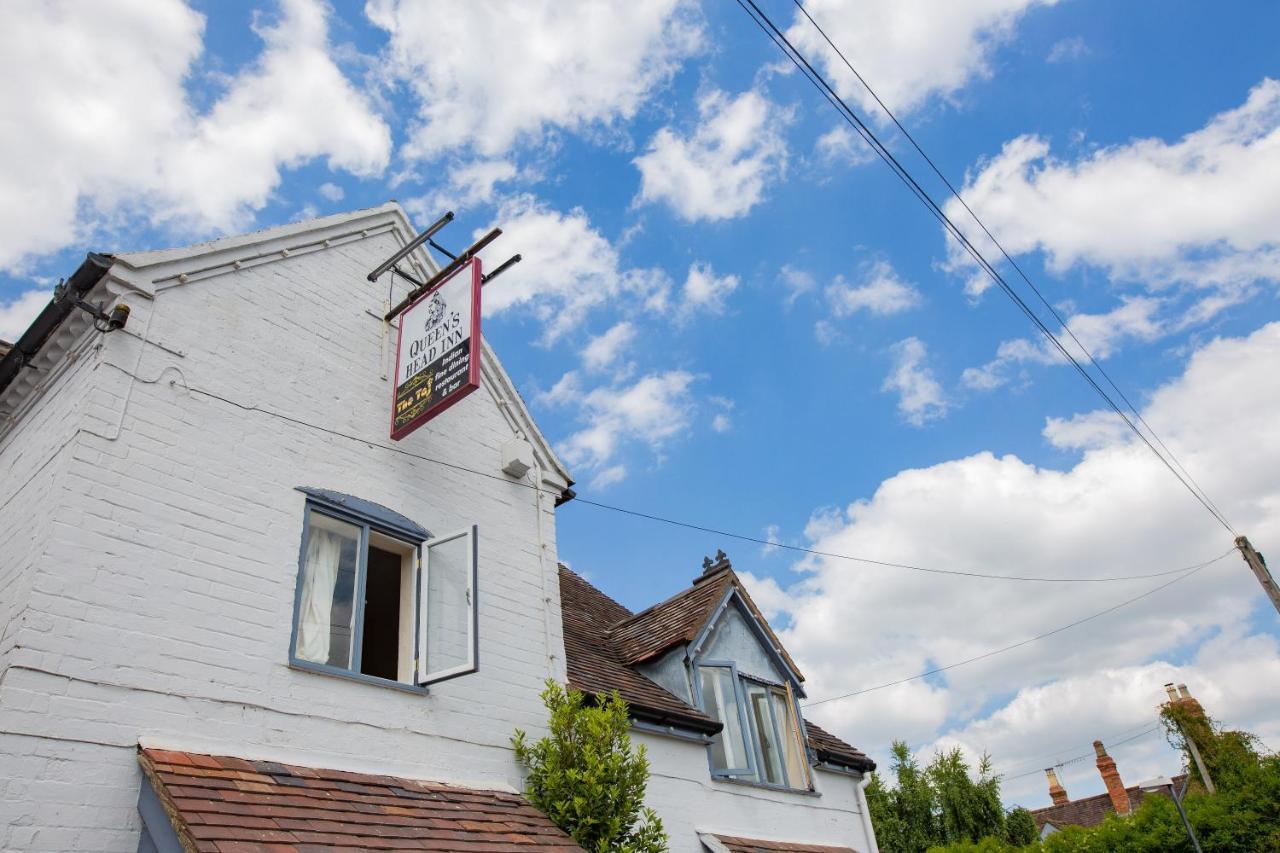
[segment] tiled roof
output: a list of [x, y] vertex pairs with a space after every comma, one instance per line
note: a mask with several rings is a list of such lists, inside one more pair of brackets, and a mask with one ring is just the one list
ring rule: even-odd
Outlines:
[[769, 841], [720, 835], [710, 836], [731, 853], [859, 853], [853, 848], [838, 846], [831, 846], [786, 842]]
[[185, 849], [202, 853], [239, 853], [243, 851], [307, 851], [393, 849], [503, 853], [507, 851], [578, 851], [582, 849], [520, 795], [395, 778], [191, 753], [142, 749], [138, 758]]
[[[1093, 827], [1103, 822], [1108, 815], [1114, 813], [1114, 806], [1108, 793], [1070, 801], [1061, 805], [1054, 805], [1030, 811], [1039, 830], [1047, 823], [1059, 828], [1069, 826]], [[1138, 809], [1147, 794], [1138, 786], [1126, 788], [1132, 810]], [[1185, 779], [1185, 775], [1179, 775], [1173, 779], [1175, 785], [1181, 787]]]
[[[630, 622], [631, 613], [573, 571], [560, 565], [560, 585], [564, 638], [570, 686], [589, 694], [602, 694], [616, 689], [628, 703], [637, 718], [677, 723], [698, 731], [713, 733], [721, 728], [720, 724], [645, 676], [627, 666], [611, 641], [610, 629], [622, 622]], [[809, 744], [820, 760], [865, 772], [875, 769], [875, 763], [860, 751], [806, 720]], [[712, 578], [722, 592], [728, 585]], [[708, 584], [696, 584], [694, 590]]]
[[876, 768], [875, 762], [863, 753], [805, 718], [805, 727], [810, 747], [816, 751], [819, 760], [865, 772], [870, 772]]
[[735, 587], [749, 609], [766, 632], [773, 647], [802, 682], [803, 676], [754, 603], [725, 558], [720, 563], [710, 568], [688, 588], [668, 599], [641, 612], [614, 626], [610, 635], [623, 661], [631, 666], [657, 657], [677, 645], [693, 641], [707, 623], [730, 586]]
[[561, 565], [560, 570], [560, 589], [569, 685], [591, 695], [602, 694], [617, 690], [630, 706], [634, 715], [659, 721], [665, 719], [699, 731], [714, 733], [720, 729], [720, 724], [643, 675], [629, 668], [621, 661], [607, 635], [610, 627], [631, 615], [629, 610], [609, 598], [577, 574]]

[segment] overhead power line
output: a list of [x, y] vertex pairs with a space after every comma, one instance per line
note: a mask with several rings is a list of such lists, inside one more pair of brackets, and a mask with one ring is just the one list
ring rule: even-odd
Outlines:
[[[1161, 730], [1161, 726], [1156, 725], [1136, 734], [1115, 741], [1104, 741], [1108, 750], [1128, 743], [1150, 735]], [[1056, 762], [1049, 766], [1055, 768], [1059, 768], [1085, 760], [1096, 755], [1095, 751], [1091, 750]], [[1002, 782], [1010, 781], [1045, 772], [1043, 767], [1011, 775], [1000, 774]]]
[[947, 232], [1014, 303], [1107, 405], [1148, 448], [1219, 524], [1234, 535], [1234, 530], [1226, 519], [1199, 490], [1188, 481], [1124, 411], [1018, 293], [1013, 288], [932, 197], [881, 141], [875, 133], [839, 95], [826, 79], [792, 43], [754, 0], [735, 0], [765, 34], [788, 58], [802, 74], [854, 129]]
[[[1152, 573], [1098, 577], [1079, 577], [1069, 576], [1049, 577], [999, 574], [921, 566], [797, 546], [609, 504], [578, 495], [574, 502], [620, 514], [736, 540], [817, 556], [922, 573], [1004, 581], [1042, 583], [1103, 583], [1150, 579], [1183, 573], [1203, 567], [1204, 563]], [[170, 366], [154, 379], [143, 379], [116, 365], [111, 366], [144, 384], [157, 384], [170, 370], [182, 377], [181, 382], [172, 380], [190, 393], [213, 399], [247, 412], [257, 413], [329, 435], [474, 475], [556, 496], [556, 494], [539, 486], [411, 451], [401, 447], [386, 445], [252, 404], [240, 402], [217, 393], [188, 384], [180, 369]]]
[[1106, 381], [1172, 462], [1204, 499], [1215, 515], [1225, 522], [1225, 517], [1206, 492], [1191, 475], [1110, 375], [1070, 327], [1067, 321], [1036, 285], [961, 195], [957, 189], [867, 81], [809, 12], [801, 0], [791, 0], [794, 4], [893, 123], [1005, 259], [1034, 293], [1096, 370]]
[[1234, 553], [1234, 548], [1213, 559], [1188, 570], [1183, 574], [1127, 600], [1072, 622], [1001, 648], [995, 649], [973, 657], [934, 668], [921, 673], [819, 700], [805, 703], [803, 707], [808, 708], [831, 702], [854, 697], [921, 679], [1006, 653], [1094, 620], [1142, 600], [1191, 576]]

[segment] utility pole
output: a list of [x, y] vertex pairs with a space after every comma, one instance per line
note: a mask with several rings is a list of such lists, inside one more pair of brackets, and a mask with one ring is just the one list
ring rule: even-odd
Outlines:
[[1236, 538], [1235, 543], [1245, 561], [1253, 572], [1279, 615], [1280, 613], [1280, 588], [1271, 574], [1262, 555], [1253, 548], [1246, 536], [1240, 536]]

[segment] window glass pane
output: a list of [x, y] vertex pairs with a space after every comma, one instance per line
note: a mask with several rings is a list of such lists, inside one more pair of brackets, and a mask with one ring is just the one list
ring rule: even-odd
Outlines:
[[782, 747], [774, 724], [769, 702], [769, 691], [761, 685], [747, 683], [747, 690], [749, 718], [756, 741], [759, 746], [762, 763], [762, 774], [765, 781], [771, 784], [787, 784], [783, 769]]
[[472, 559], [474, 544], [474, 530], [426, 543], [424, 559], [424, 596], [419, 655], [420, 682], [445, 674], [466, 670], [474, 666]]
[[793, 706], [785, 693], [777, 690], [770, 690], [770, 697], [775, 721], [781, 730], [784, 764], [787, 777], [786, 784], [794, 788], [807, 787], [807, 775], [805, 771], [806, 756], [801, 742], [799, 728]]
[[347, 669], [351, 667], [354, 617], [353, 606], [361, 528], [311, 510], [304, 562], [303, 580], [298, 612], [296, 656], [300, 659]]
[[737, 703], [732, 670], [726, 667], [700, 667], [701, 687], [705, 711], [710, 717], [724, 724], [722, 731], [715, 736], [711, 746], [712, 763], [716, 770], [746, 772], [749, 768], [746, 746]]

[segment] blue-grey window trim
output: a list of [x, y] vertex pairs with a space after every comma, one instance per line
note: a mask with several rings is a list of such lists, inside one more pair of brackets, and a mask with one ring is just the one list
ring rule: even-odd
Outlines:
[[[773, 703], [766, 701], [766, 709], [769, 714], [775, 737], [781, 741], [782, 731], [773, 710]], [[740, 677], [745, 681], [750, 681], [764, 688], [767, 696], [771, 688], [776, 689], [783, 686], [771, 683], [765, 680], [748, 675], [744, 675]], [[783, 790], [807, 790], [802, 788], [794, 788], [788, 785], [780, 785], [776, 783], [771, 783], [761, 778], [758, 773], [758, 783], [765, 787]], [[764, 770], [763, 746], [753, 735], [752, 739], [759, 767]], [[785, 756], [782, 761], [783, 774], [786, 775], [785, 762]]]
[[[150, 777], [143, 773], [140, 787], [137, 808], [143, 823], [138, 851], [153, 850], [159, 853], [182, 853], [183, 847], [161, 802]], [[148, 842], [151, 846], [147, 847], [144, 842]]]
[[[431, 536], [426, 529], [410, 521], [408, 527], [397, 524], [376, 522], [387, 521], [386, 517], [376, 519], [363, 517], [346, 506], [329, 500], [323, 495], [338, 495], [337, 493], [303, 487], [295, 487], [306, 495], [303, 511], [303, 528], [300, 546], [288, 656], [289, 666], [295, 669], [423, 694], [430, 692], [427, 687], [369, 675], [359, 671], [359, 656], [363, 625], [363, 607], [355, 607], [355, 601], [363, 601], [368, 531], [371, 529], [413, 545], [417, 551], [416, 559], [420, 561], [422, 541]], [[296, 656], [298, 621], [305, 570], [306, 551], [310, 533], [311, 510], [361, 527], [360, 545], [358, 549], [357, 576], [357, 589], [353, 590], [353, 608], [356, 623], [353, 627], [352, 669], [348, 669], [301, 659]], [[353, 506], [368, 505], [402, 519], [405, 517], [376, 504], [347, 496], [339, 495], [349, 499]], [[420, 532], [424, 538], [414, 542]], [[322, 492], [319, 498], [312, 492]]]
[[755, 616], [746, 605], [736, 587], [731, 585], [698, 633], [688, 647], [688, 654], [695, 662], [703, 644], [725, 610], [736, 598], [736, 606], [760, 645], [791, 682], [797, 698], [805, 698], [806, 694], [801, 681], [798, 675], [779, 652]]
[[[710, 742], [707, 748], [707, 761], [712, 778], [728, 778], [735, 779], [740, 776], [758, 772], [754, 762], [754, 751], [751, 745], [751, 737], [748, 722], [744, 716], [744, 703], [740, 694], [741, 682], [736, 663], [729, 661], [708, 660], [699, 661], [695, 670], [702, 667], [719, 668], [728, 668], [731, 672], [734, 691], [734, 698], [738, 713], [740, 729], [747, 752], [748, 765], [746, 769], [732, 768], [733, 772], [728, 768], [722, 770], [714, 767]], [[697, 706], [705, 712], [706, 706], [703, 700], [701, 674], [697, 673], [695, 683]], [[723, 728], [720, 734], [724, 736]]]
[[390, 535], [420, 544], [432, 537], [428, 530], [402, 514], [374, 502], [326, 489], [297, 485], [296, 490], [305, 494], [311, 503], [325, 507], [358, 520], [356, 523], [366, 523]]

